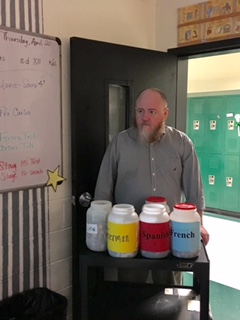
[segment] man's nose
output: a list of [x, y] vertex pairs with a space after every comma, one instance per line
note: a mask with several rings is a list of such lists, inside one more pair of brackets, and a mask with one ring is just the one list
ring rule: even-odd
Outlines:
[[147, 120], [149, 120], [150, 116], [149, 118], [149, 113], [145, 111], [144, 110], [142, 117], [142, 119], [146, 121]]

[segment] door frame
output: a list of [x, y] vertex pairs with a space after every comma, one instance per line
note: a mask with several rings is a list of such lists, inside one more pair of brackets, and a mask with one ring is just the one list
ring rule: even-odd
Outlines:
[[[176, 114], [176, 128], [185, 132], [186, 130], [186, 118], [185, 116], [187, 112], [187, 92], [188, 72], [188, 58], [196, 58], [206, 56], [212, 56], [225, 53], [236, 51], [240, 51], [240, 42], [239, 38], [232, 38], [218, 41], [208, 42], [193, 45], [171, 48], [168, 49], [167, 52], [173, 55], [177, 56], [178, 60], [177, 83]], [[182, 94], [185, 92], [186, 94]]]
[[[187, 103], [187, 93], [188, 71], [188, 58], [198, 58], [218, 55], [226, 53], [236, 52], [240, 52], [240, 39], [238, 38], [224, 40], [198, 44], [184, 47], [180, 47], [168, 49], [169, 53], [178, 56], [177, 90], [177, 94], [176, 119], [176, 126], [179, 130], [186, 131], [186, 125]], [[236, 214], [229, 211], [220, 210], [211, 208], [210, 212], [217, 214], [223, 214], [229, 217], [239, 218]], [[186, 95], [182, 95], [185, 89]], [[181, 110], [181, 112], [178, 111]]]
[[205, 55], [209, 54], [214, 55], [228, 51], [239, 50], [240, 48], [240, 42], [239, 38], [231, 38], [233, 39], [228, 39], [210, 42], [206, 42], [198, 44], [171, 48], [168, 49], [167, 52], [174, 55], [178, 56], [178, 58], [183, 58], [185, 59], [189, 57]]

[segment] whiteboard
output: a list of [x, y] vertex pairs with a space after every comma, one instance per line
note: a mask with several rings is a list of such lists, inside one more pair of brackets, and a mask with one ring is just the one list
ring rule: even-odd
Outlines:
[[1, 27], [0, 30], [0, 192], [42, 186], [46, 185], [48, 180], [48, 170], [53, 171], [59, 166], [61, 169], [62, 161], [61, 120], [61, 92], [60, 88], [61, 66], [61, 45], [59, 39], [32, 33], [28, 33], [9, 28]]

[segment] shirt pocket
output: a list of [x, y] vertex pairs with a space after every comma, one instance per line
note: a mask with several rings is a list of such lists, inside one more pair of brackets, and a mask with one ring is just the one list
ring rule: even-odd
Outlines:
[[177, 157], [169, 157], [165, 158], [165, 167], [170, 175], [171, 174], [177, 173], [175, 174], [181, 174], [182, 172], [182, 166], [181, 159]]

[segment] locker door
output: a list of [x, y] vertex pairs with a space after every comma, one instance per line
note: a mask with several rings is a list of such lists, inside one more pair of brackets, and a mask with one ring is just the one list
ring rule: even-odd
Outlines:
[[205, 98], [188, 98], [188, 102], [187, 113], [188, 114], [187, 121], [187, 132], [191, 138], [193, 142], [197, 152], [204, 152], [205, 147], [204, 143], [205, 143], [204, 135], [205, 131], [205, 121], [204, 117], [205, 103]]
[[205, 127], [204, 140], [205, 152], [207, 153], [211, 152], [212, 153], [222, 153], [223, 139], [223, 132], [222, 128], [223, 124], [223, 113], [222, 109], [223, 105], [223, 98], [218, 96], [219, 97], [206, 97], [205, 100], [205, 106], [204, 111], [205, 117]]
[[[225, 97], [223, 102], [224, 104], [224, 119], [225, 123], [224, 130], [225, 137], [224, 142], [224, 147], [223, 152], [226, 154], [239, 154], [240, 152], [240, 136], [238, 136], [238, 132], [237, 123], [235, 117], [236, 114], [240, 114], [240, 96], [234, 95], [235, 96], [231, 96]], [[232, 116], [229, 115], [232, 114]]]
[[221, 155], [217, 154], [209, 154], [204, 153], [203, 156], [204, 160], [204, 164], [202, 167], [202, 172], [204, 188], [205, 199], [206, 203], [206, 207], [218, 209], [222, 207], [222, 188], [223, 172], [222, 174], [223, 166], [222, 159]]

